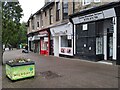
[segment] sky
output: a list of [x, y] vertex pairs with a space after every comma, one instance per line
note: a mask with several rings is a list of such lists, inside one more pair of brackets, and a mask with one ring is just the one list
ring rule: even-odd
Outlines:
[[27, 22], [31, 14], [33, 14], [39, 10], [44, 4], [44, 0], [18, 0], [23, 10], [24, 15], [21, 20], [21, 22], [24, 22], [22, 21]]

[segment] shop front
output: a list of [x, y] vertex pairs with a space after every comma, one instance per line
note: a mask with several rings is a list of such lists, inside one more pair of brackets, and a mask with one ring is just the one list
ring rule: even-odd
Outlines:
[[49, 55], [50, 53], [50, 32], [47, 30], [43, 30], [39, 32], [40, 40], [40, 54], [43, 55]]
[[40, 49], [40, 36], [38, 35], [34, 35], [32, 38], [32, 46], [34, 53], [39, 53]]
[[94, 60], [96, 61], [101, 60], [114, 60], [118, 62], [120, 62], [118, 59], [118, 50], [120, 50], [118, 41], [119, 42], [120, 42], [119, 39], [118, 34], [119, 36], [119, 31], [118, 31], [120, 27], [118, 24], [118, 22], [120, 18], [118, 13], [119, 11], [119, 6], [117, 6], [120, 5], [118, 2], [112, 4], [112, 3], [104, 5], [99, 7], [93, 8], [89, 10], [86, 10], [82, 12], [80, 12], [70, 16], [71, 18], [71, 20], [75, 27], [74, 32], [75, 30], [76, 44], [76, 51], [75, 56], [76, 56], [83, 59]]
[[69, 23], [62, 25], [51, 28], [50, 29], [53, 39], [53, 50], [54, 56], [60, 57], [59, 56], [59, 55], [64, 56], [73, 56], [73, 31], [72, 33], [73, 28], [71, 23], [69, 21]]
[[28, 50], [31, 51], [32, 51], [31, 46], [32, 40], [32, 36], [28, 37]]

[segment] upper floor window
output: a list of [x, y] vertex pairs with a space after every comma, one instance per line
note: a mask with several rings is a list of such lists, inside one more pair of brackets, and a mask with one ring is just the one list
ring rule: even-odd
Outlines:
[[32, 29], [34, 30], [34, 25], [32, 25]]
[[91, 4], [92, 0], [83, 0], [83, 5], [87, 5]]
[[37, 22], [37, 27], [39, 27], [39, 22]]
[[43, 18], [41, 13], [41, 26], [43, 26]]
[[101, 0], [94, 0], [95, 3], [97, 3], [101, 2]]
[[50, 20], [50, 24], [54, 23], [53, 22], [53, 9], [51, 7], [49, 10]]
[[32, 29], [34, 30], [35, 29], [34, 24], [34, 18], [31, 22]]
[[81, 2], [80, 0], [73, 0], [73, 13], [78, 12], [79, 12], [80, 8]]
[[47, 16], [47, 12], [45, 10], [45, 18]]
[[63, 0], [63, 19], [69, 18], [68, 17], [68, 0]]
[[56, 21], [60, 20], [60, 1], [57, 1], [56, 4]]

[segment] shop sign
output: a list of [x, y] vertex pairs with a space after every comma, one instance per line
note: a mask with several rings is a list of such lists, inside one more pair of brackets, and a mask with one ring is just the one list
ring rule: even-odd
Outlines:
[[94, 13], [82, 16], [73, 18], [72, 19], [74, 23], [75, 24], [88, 22], [93, 21], [100, 20], [101, 19], [108, 18], [116, 16], [116, 14], [114, 8], [112, 8], [110, 9], [105, 10], [98, 12]]
[[32, 41], [32, 37], [28, 37], [28, 41]]
[[34, 37], [33, 35], [32, 41], [36, 40], [40, 40], [40, 36], [39, 35], [35, 35]]
[[105, 18], [104, 17], [102, 10], [101, 12], [94, 13], [83, 16], [79, 17], [79, 19], [80, 23], [85, 22], [87, 22], [97, 20]]
[[44, 42], [48, 42], [48, 37], [44, 37]]
[[62, 35], [66, 35], [67, 34], [67, 30], [63, 31], [57, 31], [53, 30], [53, 34], [57, 36]]
[[47, 31], [43, 31], [38, 33], [40, 34], [39, 35], [49, 34], [48, 33]]
[[72, 33], [73, 28], [71, 23], [70, 22], [67, 24], [63, 25], [51, 28], [50, 29], [52, 35], [54, 36], [67, 35], [71, 35]]

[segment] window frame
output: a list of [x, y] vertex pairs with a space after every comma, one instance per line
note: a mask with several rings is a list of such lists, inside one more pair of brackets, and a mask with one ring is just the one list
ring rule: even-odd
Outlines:
[[43, 27], [43, 17], [41, 13], [41, 27]]
[[38, 20], [37, 23], [37, 27], [40, 27], [39, 22]]
[[50, 7], [49, 12], [50, 24], [53, 24], [53, 13], [52, 12], [53, 8], [51, 8]]
[[[62, 9], [63, 19], [67, 19], [68, 17], [68, 0], [64, 1], [66, 0], [63, 0], [62, 5]], [[66, 16], [64, 10], [67, 10], [67, 14]], [[66, 4], [66, 5], [65, 6], [65, 4]]]
[[84, 6], [91, 4], [92, 0], [82, 0], [83, 3], [81, 4]]
[[94, 3], [100, 3], [102, 1], [100, 0], [94, 0]]
[[59, 21], [60, 19], [60, 1], [57, 1], [56, 4], [56, 21]]

